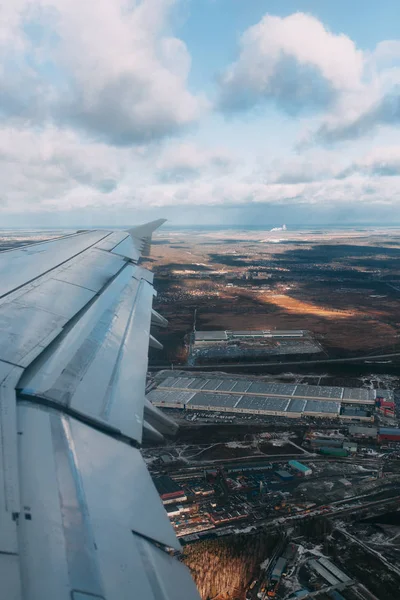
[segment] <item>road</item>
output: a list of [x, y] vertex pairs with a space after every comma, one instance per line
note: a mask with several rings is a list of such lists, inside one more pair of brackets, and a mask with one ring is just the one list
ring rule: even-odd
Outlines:
[[354, 536], [344, 529], [340, 527], [337, 527], [337, 530], [341, 532], [344, 536], [351, 540], [356, 544], [360, 546], [369, 553], [372, 554], [385, 565], [388, 569], [394, 571], [400, 577], [400, 569], [387, 560], [382, 554], [375, 550], [370, 547], [359, 539]]
[[[390, 358], [400, 357], [400, 352], [395, 353], [374, 355], [366, 355], [348, 358], [322, 359], [311, 359], [299, 361], [260, 362], [216, 363], [197, 365], [174, 365], [174, 369], [181, 370], [195, 371], [197, 370], [201, 371], [227, 369], [244, 369], [256, 367], [265, 367], [313, 365], [320, 365], [337, 363], [368, 362], [375, 360]], [[171, 364], [165, 365], [149, 365], [148, 371], [171, 370]]]
[[[244, 470], [257, 467], [263, 467], [267, 470], [273, 471], [274, 468], [268, 469], [267, 465], [274, 463], [279, 464], [286, 461], [288, 457], [298, 459], [300, 455], [283, 455], [265, 456], [241, 457], [200, 462], [196, 464], [192, 464], [169, 473], [172, 478], [178, 481], [182, 481], [197, 476], [204, 477], [204, 470], [210, 469], [214, 469], [218, 466], [223, 468], [228, 472], [233, 468], [241, 468]], [[363, 458], [349, 457], [328, 457], [320, 455], [308, 456], [303, 460], [314, 463], [337, 463], [363, 466], [371, 470], [377, 470], [380, 464], [378, 457]], [[158, 471], [165, 472], [165, 466]], [[153, 468], [152, 473], [157, 473]]]

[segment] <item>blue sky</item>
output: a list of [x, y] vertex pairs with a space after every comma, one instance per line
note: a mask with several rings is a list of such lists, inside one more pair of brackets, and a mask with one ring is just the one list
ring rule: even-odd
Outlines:
[[399, 222], [400, 172], [400, 3], [394, 0], [361, 0], [326, 2], [319, 0], [48, 0], [16, 0], [5, 5], [0, 26], [0, 159], [3, 173], [0, 207], [3, 226], [26, 226], [121, 225], [165, 215], [174, 224], [271, 224], [283, 222], [290, 224], [353, 222], [368, 223]]

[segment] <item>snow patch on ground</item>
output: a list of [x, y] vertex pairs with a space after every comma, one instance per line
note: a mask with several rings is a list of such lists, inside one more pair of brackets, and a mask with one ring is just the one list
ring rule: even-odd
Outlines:
[[250, 448], [251, 446], [249, 444], [241, 442], [233, 441], [225, 443], [227, 444], [224, 445], [229, 448]]
[[321, 550], [322, 548], [322, 544], [317, 546], [316, 546], [311, 549], [307, 549], [307, 552], [315, 556], [321, 557], [325, 557]]
[[254, 526], [248, 526], [248, 527], [241, 529], [234, 529], [234, 533], [239, 534], [246, 534], [251, 532], [254, 530], [256, 530], [256, 527]]

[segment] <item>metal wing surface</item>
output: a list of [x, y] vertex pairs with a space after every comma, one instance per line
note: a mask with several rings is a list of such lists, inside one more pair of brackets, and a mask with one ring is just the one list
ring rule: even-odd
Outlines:
[[139, 450], [143, 435], [156, 439], [174, 431], [176, 425], [144, 399], [148, 345], [157, 342], [150, 334], [151, 325], [165, 326], [166, 321], [151, 308], [154, 292], [152, 274], [138, 264], [139, 257], [149, 250], [152, 232], [164, 221], [156, 221], [127, 231], [89, 231], [0, 253], [0, 597], [5, 600], [129, 600], [139, 598], [146, 600], [193, 600], [199, 598], [189, 571], [167, 551], [180, 547]]

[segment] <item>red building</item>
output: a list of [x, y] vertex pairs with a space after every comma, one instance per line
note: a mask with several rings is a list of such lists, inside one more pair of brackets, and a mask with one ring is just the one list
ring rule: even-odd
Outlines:
[[386, 416], [390, 417], [394, 417], [395, 415], [395, 403], [391, 401], [387, 401], [383, 399], [379, 399], [378, 408], [379, 411]]
[[381, 427], [379, 430], [378, 438], [378, 442], [389, 441], [391, 441], [400, 442], [400, 429], [398, 428], [385, 428]]

